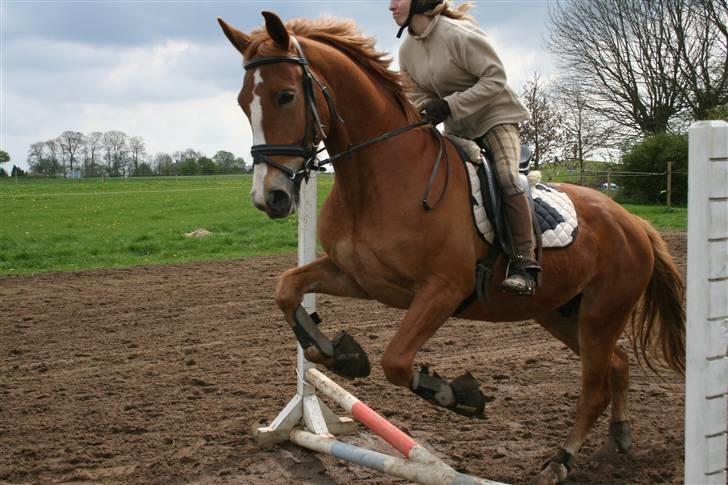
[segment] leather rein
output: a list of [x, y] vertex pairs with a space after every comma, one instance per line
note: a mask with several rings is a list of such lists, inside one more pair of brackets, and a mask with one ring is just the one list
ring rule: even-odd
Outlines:
[[[251, 146], [251, 155], [253, 159], [253, 165], [265, 164], [283, 172], [292, 180], [298, 190], [303, 180], [308, 181], [312, 172], [325, 171], [324, 167], [367, 147], [432, 123], [425, 119], [406, 126], [391, 130], [356, 145], [350, 145], [343, 151], [320, 161], [317, 156], [326, 148], [316, 149], [318, 144], [317, 135], [320, 134], [321, 140], [326, 140], [327, 136], [317, 107], [314, 86], [321, 91], [327, 104], [331, 119], [344, 123], [337, 110], [331, 94], [327, 88], [310, 69], [309, 64], [297, 39], [292, 34], [290, 38], [299, 56], [268, 56], [254, 59], [244, 64], [245, 71], [263, 65], [290, 63], [300, 65], [303, 71], [302, 80], [306, 109], [304, 134], [301, 144], [260, 144]], [[423, 206], [426, 211], [433, 210], [443, 198], [447, 189], [449, 178], [449, 161], [443, 135], [432, 125], [430, 130], [439, 142], [439, 151], [423, 197]], [[446, 178], [442, 193], [433, 206], [428, 202], [443, 155], [446, 161]], [[305, 162], [297, 171], [268, 157], [277, 155], [302, 157]]]

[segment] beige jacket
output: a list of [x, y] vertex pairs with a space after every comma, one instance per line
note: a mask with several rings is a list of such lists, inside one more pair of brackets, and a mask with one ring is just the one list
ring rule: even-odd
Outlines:
[[399, 59], [401, 70], [414, 84], [408, 95], [419, 111], [428, 99], [442, 98], [447, 101], [452, 113], [445, 122], [446, 131], [462, 137], [474, 139], [482, 136], [497, 124], [516, 123], [530, 119], [530, 115], [517, 96], [507, 84], [503, 65], [484, 32], [477, 26], [465, 20], [457, 20], [438, 15], [433, 18], [428, 27], [421, 35], [408, 35], [400, 48]]

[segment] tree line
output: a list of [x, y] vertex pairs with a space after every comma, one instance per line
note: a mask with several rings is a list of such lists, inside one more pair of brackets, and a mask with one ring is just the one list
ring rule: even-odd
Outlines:
[[244, 159], [224, 150], [220, 150], [211, 159], [198, 151], [190, 148], [172, 153], [161, 152], [154, 155], [147, 154], [145, 140], [139, 136], [129, 136], [122, 131], [113, 130], [105, 132], [92, 132], [87, 135], [77, 131], [65, 131], [56, 138], [31, 144], [26, 158], [32, 175], [54, 177], [98, 177], [103, 176], [116, 177], [167, 175], [201, 175], [243, 173], [248, 169]]
[[[537, 71], [526, 84], [521, 95], [533, 118], [522, 125], [522, 140], [534, 148], [534, 165], [566, 158], [575, 162], [583, 173], [584, 161], [600, 149], [616, 149], [621, 155], [622, 171], [665, 172], [668, 161], [681, 173], [687, 173], [687, 129], [695, 120], [728, 119], [728, 0], [589, 0], [562, 0], [549, 8], [547, 48], [556, 60], [558, 76], [546, 81]], [[627, 190], [648, 200], [654, 200], [662, 182], [646, 184], [644, 180], [624, 177], [621, 181]], [[684, 177], [678, 180], [677, 190], [687, 183]]]

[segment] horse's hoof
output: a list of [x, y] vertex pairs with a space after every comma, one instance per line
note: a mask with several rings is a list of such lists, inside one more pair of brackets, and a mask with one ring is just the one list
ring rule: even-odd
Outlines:
[[334, 353], [334, 365], [329, 367], [334, 373], [348, 379], [352, 379], [362, 377], [367, 377], [370, 373], [370, 365], [368, 357], [362, 348], [351, 335], [343, 331], [333, 339]]
[[450, 385], [453, 391], [455, 403], [448, 408], [459, 414], [470, 417], [483, 417], [486, 399], [480, 388], [478, 381], [474, 378], [470, 372], [467, 372], [452, 381]]
[[630, 450], [632, 446], [631, 429], [628, 421], [620, 421], [616, 422], [610, 422], [609, 429], [609, 440], [614, 443], [616, 450], [620, 453], [625, 453]]
[[562, 464], [553, 462], [549, 462], [541, 471], [541, 472], [530, 481], [531, 485], [555, 485], [563, 482], [567, 479], [568, 472], [567, 468]]

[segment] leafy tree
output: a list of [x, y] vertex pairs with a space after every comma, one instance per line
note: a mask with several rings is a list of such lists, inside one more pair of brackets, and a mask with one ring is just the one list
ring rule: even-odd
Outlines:
[[728, 104], [726, 104], [717, 106], [710, 110], [707, 114], [706, 119], [711, 120], [723, 120], [728, 122]]
[[134, 175], [137, 176], [141, 176], [145, 177], [152, 176], [154, 175], [154, 171], [151, 166], [147, 163], [145, 162], [141, 162], [135, 169]]
[[40, 176], [55, 177], [60, 173], [61, 169], [60, 165], [55, 161], [50, 158], [43, 158], [38, 162], [34, 162], [30, 164], [31, 172], [35, 174]]
[[657, 133], [647, 137], [642, 141], [628, 148], [622, 158], [625, 171], [648, 173], [657, 173], [666, 175], [624, 176], [616, 176], [615, 181], [623, 187], [621, 197], [637, 202], [659, 202], [665, 200], [667, 162], [672, 162], [672, 202], [680, 204], [687, 202], [688, 135], [680, 134]]
[[236, 159], [234, 154], [228, 151], [220, 150], [213, 157], [213, 159], [216, 164], [218, 168], [219, 173], [223, 174], [228, 173], [232, 173], [237, 170], [236, 163]]
[[235, 160], [235, 167], [241, 171], [239, 172], [252, 172], [253, 170], [253, 165], [247, 166], [245, 160], [241, 157], [237, 157]]
[[214, 161], [211, 159], [203, 156], [198, 159], [197, 162], [199, 169], [200, 173], [206, 175], [212, 175], [217, 173], [218, 169]]
[[[10, 157], [8, 153], [5, 151], [0, 149], [0, 165], [1, 165], [10, 161]], [[8, 174], [5, 170], [5, 169], [0, 166], [0, 177], [6, 177], [9, 175]]]
[[26, 172], [19, 167], [15, 165], [13, 165], [11, 172], [11, 176], [14, 177], [21, 177], [26, 175]]
[[561, 126], [562, 119], [553, 101], [548, 93], [548, 84], [541, 79], [541, 73], [535, 72], [530, 80], [526, 82], [521, 95], [525, 105], [531, 115], [531, 119], [521, 124], [521, 141], [534, 147], [533, 158], [537, 170], [541, 162], [554, 156], [556, 151], [560, 146], [562, 134]]
[[192, 158], [188, 158], [179, 163], [179, 173], [182, 175], [198, 175], [200, 172], [200, 168], [198, 164], [196, 159]]

